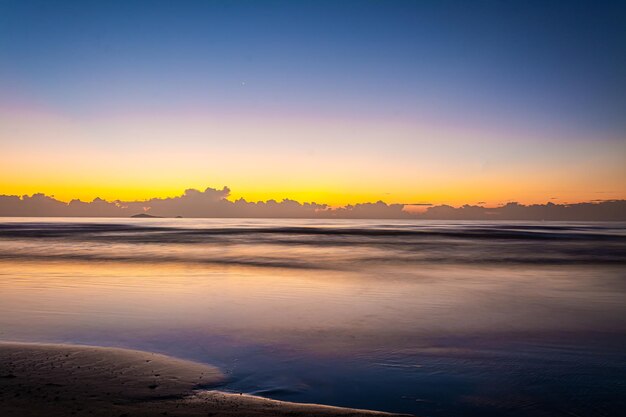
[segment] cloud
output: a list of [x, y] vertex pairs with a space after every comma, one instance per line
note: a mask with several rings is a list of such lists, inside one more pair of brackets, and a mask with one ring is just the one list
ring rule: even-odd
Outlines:
[[168, 198], [155, 198], [139, 201], [108, 201], [98, 198], [90, 202], [84, 202], [76, 199], [66, 203], [40, 193], [29, 196], [0, 195], [0, 216], [11, 217], [129, 217], [136, 214], [147, 212], [152, 215], [164, 217], [189, 217], [193, 218], [218, 217], [243, 218], [247, 217], [276, 218], [398, 219], [457, 220], [561, 220], [580, 221], [613, 220], [626, 221], [626, 200], [608, 200], [569, 204], [555, 204], [551, 202], [544, 204], [525, 205], [513, 202], [494, 208], [489, 208], [482, 205], [464, 205], [460, 207], [445, 205], [430, 206], [418, 211], [409, 209], [416, 204], [388, 204], [381, 201], [369, 203], [363, 203], [336, 208], [332, 208], [325, 204], [311, 203], [301, 203], [290, 199], [250, 202], [243, 199], [229, 201], [230, 190], [227, 186], [221, 189], [207, 188], [203, 191], [192, 189], [186, 189], [182, 195]]
[[364, 203], [353, 205], [348, 205], [344, 207], [328, 210], [319, 214], [326, 215], [323, 217], [338, 218], [372, 219], [398, 219], [413, 218], [414, 216], [404, 210], [405, 204], [387, 204], [381, 201], [374, 203]]
[[545, 204], [523, 205], [516, 202], [511, 202], [497, 208], [488, 208], [478, 205], [464, 205], [457, 208], [446, 205], [429, 207], [419, 218], [438, 220], [521, 220], [592, 221], [626, 221], [626, 200], [610, 200], [599, 202], [587, 202], [572, 204], [556, 204], [549, 202]]

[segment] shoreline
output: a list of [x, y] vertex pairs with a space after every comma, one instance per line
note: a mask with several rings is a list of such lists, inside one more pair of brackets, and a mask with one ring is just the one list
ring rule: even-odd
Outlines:
[[208, 365], [149, 352], [118, 348], [79, 345], [7, 342], [0, 342], [0, 410], [5, 417], [58, 416], [139, 416], [143, 417], [168, 415], [185, 417], [206, 416], [234, 416], [239, 415], [263, 417], [268, 416], [399, 416], [397, 414], [313, 404], [292, 403], [248, 395], [223, 392], [216, 389], [225, 382], [225, 376], [215, 367]]

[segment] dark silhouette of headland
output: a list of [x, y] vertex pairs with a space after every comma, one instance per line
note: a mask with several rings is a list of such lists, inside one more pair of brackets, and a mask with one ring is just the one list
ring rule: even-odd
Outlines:
[[131, 218], [164, 218], [161, 216], [157, 216], [144, 213], [139, 213], [141, 214], [136, 214], [131, 216]]

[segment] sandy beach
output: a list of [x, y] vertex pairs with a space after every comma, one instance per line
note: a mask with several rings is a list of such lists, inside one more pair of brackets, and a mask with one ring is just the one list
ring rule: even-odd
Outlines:
[[0, 410], [5, 417], [54, 416], [205, 416], [361, 416], [392, 415], [387, 413], [325, 406], [321, 405], [289, 403], [241, 394], [221, 392], [215, 389], [226, 379], [216, 367], [153, 353], [126, 349], [71, 345], [0, 342]]

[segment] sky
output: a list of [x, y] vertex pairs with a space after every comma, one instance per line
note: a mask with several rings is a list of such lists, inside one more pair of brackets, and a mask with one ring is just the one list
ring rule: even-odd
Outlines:
[[626, 198], [626, 3], [605, 1], [172, 1], [58, 1], [0, 0], [0, 195], [44, 193], [62, 201], [76, 199], [138, 200], [179, 196], [187, 189], [230, 188], [229, 199], [263, 200], [284, 198], [336, 206], [381, 201], [391, 204], [442, 204], [569, 203]]

